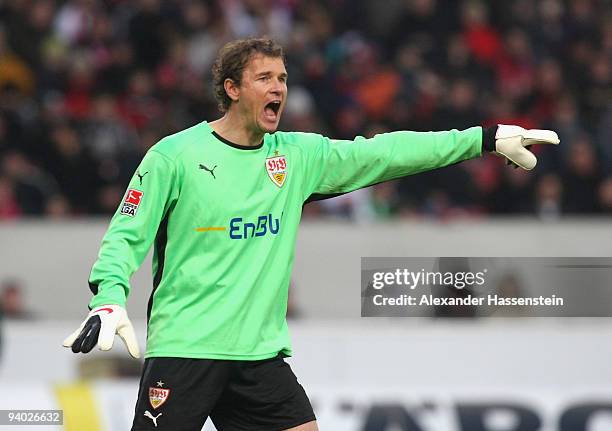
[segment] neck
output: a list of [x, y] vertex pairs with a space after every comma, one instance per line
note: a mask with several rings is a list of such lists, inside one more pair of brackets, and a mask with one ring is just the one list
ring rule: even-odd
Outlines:
[[210, 123], [209, 124], [215, 132], [224, 138], [236, 144], [244, 146], [257, 146], [261, 144], [265, 133], [260, 130], [248, 127], [247, 123], [243, 116], [238, 115], [234, 111], [230, 110], [221, 118]]

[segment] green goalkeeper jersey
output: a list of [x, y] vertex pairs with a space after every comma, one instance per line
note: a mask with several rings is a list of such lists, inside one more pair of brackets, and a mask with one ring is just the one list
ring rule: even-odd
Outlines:
[[260, 147], [240, 147], [214, 133], [209, 123], [203, 122], [161, 140], [147, 152], [130, 182], [122, 202], [111, 220], [89, 280], [94, 296], [89, 307], [111, 304], [125, 305], [130, 289], [130, 277], [140, 265], [153, 243], [153, 289], [149, 300], [146, 357], [173, 357], [248, 360], [274, 358], [280, 351], [291, 356], [291, 346], [286, 319], [287, 298], [298, 226], [304, 202], [314, 196], [344, 193], [384, 181], [437, 168], [479, 156], [481, 152], [482, 128], [474, 127], [463, 131], [425, 132], [404, 131], [381, 134], [369, 139], [333, 140], [317, 134], [279, 131], [265, 136]]

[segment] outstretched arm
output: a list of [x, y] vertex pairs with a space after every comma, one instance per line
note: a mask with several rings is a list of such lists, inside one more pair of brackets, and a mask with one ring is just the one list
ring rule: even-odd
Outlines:
[[377, 183], [442, 167], [480, 156], [483, 152], [490, 151], [505, 157], [511, 162], [527, 170], [531, 169], [536, 165], [535, 157], [526, 147], [532, 144], [543, 143], [557, 144], [559, 141], [554, 131], [526, 130], [516, 126], [507, 126], [501, 125], [492, 128], [472, 127], [462, 131], [456, 130], [433, 132], [422, 132], [402, 131], [380, 134], [368, 139], [361, 137], [351, 140], [334, 140], [315, 134], [307, 150], [307, 180], [304, 201], [313, 195], [329, 195], [345, 193]]

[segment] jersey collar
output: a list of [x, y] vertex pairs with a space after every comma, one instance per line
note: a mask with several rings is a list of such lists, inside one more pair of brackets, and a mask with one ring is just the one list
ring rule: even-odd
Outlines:
[[220, 141], [227, 145], [237, 149], [244, 150], [256, 150], [261, 149], [264, 143], [263, 138], [260, 144], [256, 146], [246, 146], [237, 144], [229, 140], [228, 140], [221, 136], [213, 130], [211, 128], [212, 132], [211, 131], [212, 135]]

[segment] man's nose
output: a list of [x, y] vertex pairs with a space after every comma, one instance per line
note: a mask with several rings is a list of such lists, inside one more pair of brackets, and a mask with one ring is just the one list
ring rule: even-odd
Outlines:
[[270, 92], [276, 95], [281, 95], [283, 90], [283, 84], [278, 80], [274, 80], [271, 87]]

